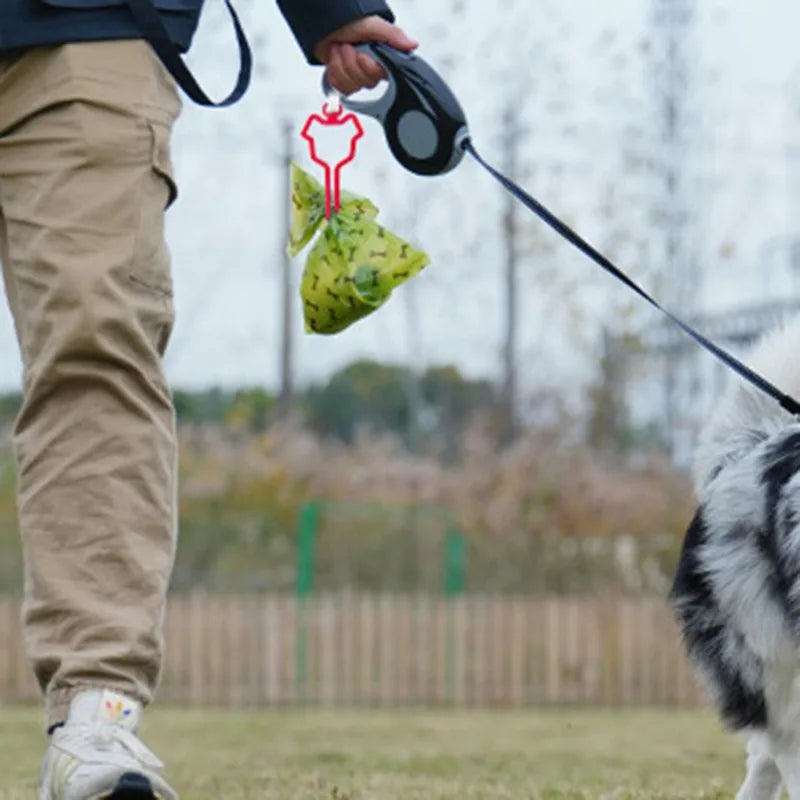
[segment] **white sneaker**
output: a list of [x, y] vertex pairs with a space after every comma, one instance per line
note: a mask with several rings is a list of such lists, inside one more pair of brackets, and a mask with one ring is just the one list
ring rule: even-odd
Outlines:
[[42, 769], [40, 800], [177, 800], [177, 796], [160, 775], [163, 765], [135, 735], [141, 713], [141, 705], [113, 691], [90, 690], [79, 694], [72, 700], [67, 722], [53, 731]]

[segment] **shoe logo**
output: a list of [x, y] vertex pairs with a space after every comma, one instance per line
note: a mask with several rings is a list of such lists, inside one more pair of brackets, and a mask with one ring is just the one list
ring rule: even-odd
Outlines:
[[125, 707], [124, 703], [120, 700], [113, 702], [107, 699], [104, 704], [105, 710], [105, 718], [116, 723], [124, 720], [132, 714], [132, 707]]

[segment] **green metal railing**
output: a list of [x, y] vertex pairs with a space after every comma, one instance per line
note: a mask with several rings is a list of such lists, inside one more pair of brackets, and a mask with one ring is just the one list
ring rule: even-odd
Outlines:
[[[296, 586], [297, 603], [295, 666], [295, 693], [300, 703], [305, 700], [308, 683], [308, 641], [309, 637], [308, 612], [309, 600], [313, 594], [316, 557], [321, 522], [327, 512], [364, 514], [371, 515], [390, 515], [408, 511], [409, 507], [378, 504], [362, 504], [338, 501], [310, 501], [301, 508], [298, 520]], [[451, 512], [446, 507], [431, 505], [417, 505], [412, 508], [416, 515], [430, 515], [440, 518], [445, 532], [442, 560], [443, 565], [442, 590], [445, 597], [454, 598], [464, 593], [466, 585], [467, 555], [467, 542], [457, 526]], [[453, 687], [455, 671], [455, 628], [452, 614], [447, 623], [445, 662], [448, 687]]]

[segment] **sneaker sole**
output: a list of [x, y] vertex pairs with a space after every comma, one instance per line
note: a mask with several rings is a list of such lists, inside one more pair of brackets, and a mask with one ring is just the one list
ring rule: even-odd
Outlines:
[[109, 794], [102, 796], [101, 800], [162, 800], [161, 795], [156, 794], [149, 779], [143, 775], [136, 773], [127, 773], [121, 776], [113, 791]]

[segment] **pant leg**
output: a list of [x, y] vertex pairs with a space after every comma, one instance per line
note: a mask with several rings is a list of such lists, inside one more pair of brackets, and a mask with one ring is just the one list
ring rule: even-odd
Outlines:
[[72, 695], [88, 686], [112, 688], [149, 703], [160, 674], [165, 597], [174, 555], [176, 520], [176, 452], [173, 409], [161, 362], [173, 322], [169, 255], [164, 240], [164, 209], [174, 195], [168, 156], [170, 128], [180, 106], [173, 84], [145, 42], [77, 44], [29, 51], [0, 74], [0, 206], [5, 224], [5, 281], [22, 353], [24, 402], [13, 433], [19, 472], [18, 504], [25, 565], [24, 627], [27, 652], [46, 698], [48, 724], [63, 720]]

